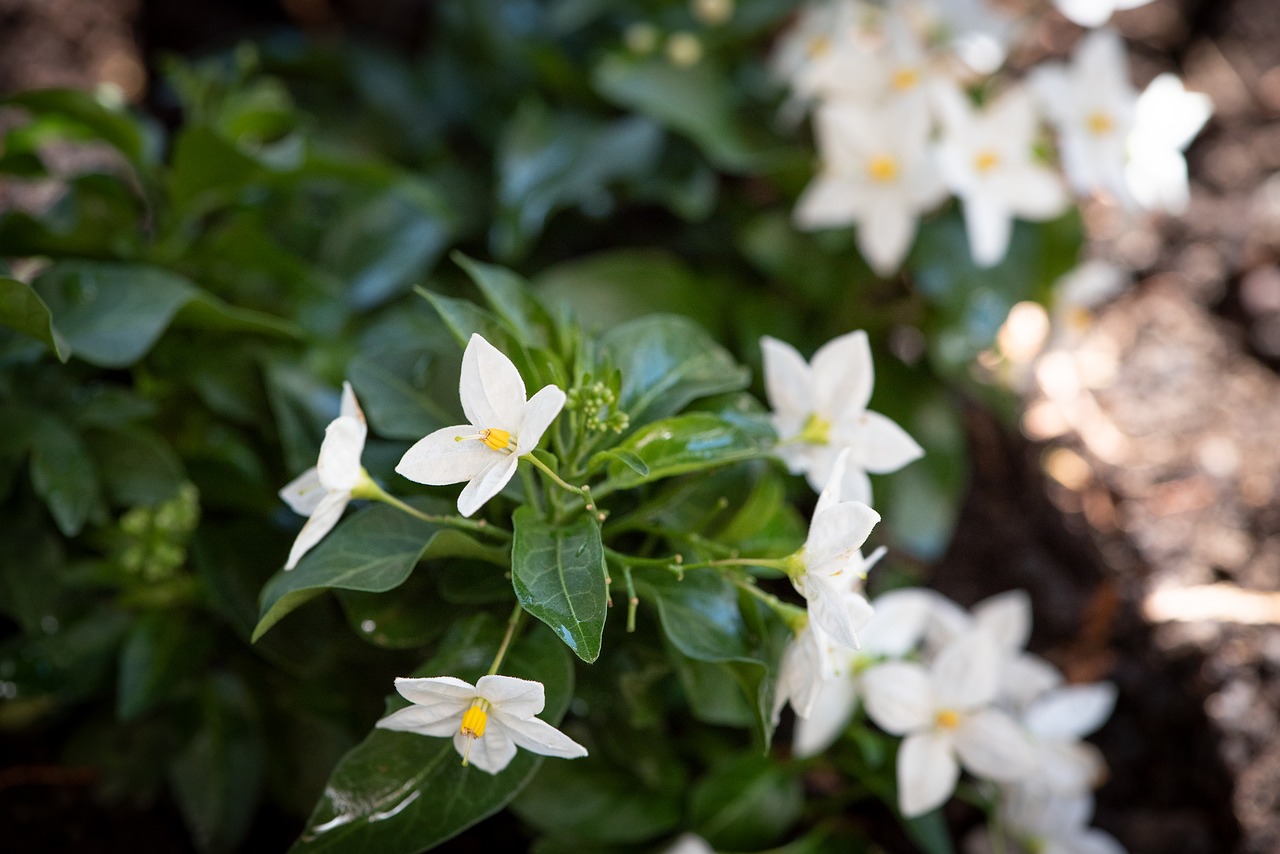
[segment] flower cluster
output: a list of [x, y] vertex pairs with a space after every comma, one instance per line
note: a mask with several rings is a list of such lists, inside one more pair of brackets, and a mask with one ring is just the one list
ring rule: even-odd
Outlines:
[[[987, 90], [1019, 31], [1014, 19], [981, 0], [894, 0], [884, 5], [855, 0], [826, 0], [808, 5], [777, 44], [772, 67], [793, 92], [792, 103], [812, 109], [821, 168], [797, 203], [793, 217], [807, 229], [856, 225], [859, 248], [876, 273], [888, 276], [900, 267], [914, 240], [918, 219], [952, 194], [961, 201], [973, 260], [983, 267], [999, 263], [1007, 252], [1014, 219], [1047, 220], [1062, 214], [1071, 202], [1067, 184], [1080, 195], [1100, 194], [1127, 207], [1179, 212], [1187, 202], [1186, 166], [1182, 153], [1212, 111], [1207, 96], [1186, 92], [1174, 74], [1161, 75], [1139, 97], [1130, 83], [1123, 44], [1117, 34], [1101, 29], [1082, 38], [1069, 65], [1046, 64], [1033, 70], [1025, 82], [1001, 82], [998, 95], [975, 107], [968, 90]], [[1142, 5], [1134, 0], [1059, 0], [1060, 11], [1086, 26], [1102, 25], [1115, 9]], [[1042, 124], [1054, 128], [1064, 181], [1041, 150]]]

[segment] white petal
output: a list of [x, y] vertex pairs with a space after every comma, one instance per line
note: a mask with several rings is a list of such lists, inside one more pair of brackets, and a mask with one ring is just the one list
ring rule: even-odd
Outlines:
[[849, 501], [861, 503], [869, 505], [872, 501], [873, 497], [870, 479], [865, 470], [855, 464], [849, 464], [843, 470], [843, 476], [840, 481], [841, 487], [841, 494]]
[[476, 694], [491, 703], [495, 709], [500, 709], [505, 715], [521, 718], [530, 718], [542, 712], [545, 705], [545, 689], [541, 682], [500, 675], [487, 675], [480, 678], [476, 686]]
[[487, 725], [484, 736], [473, 740], [460, 732], [455, 733], [453, 740], [455, 748], [460, 756], [467, 756], [469, 764], [489, 774], [496, 774], [505, 769], [516, 755], [517, 747], [507, 731], [491, 717]]
[[773, 713], [773, 723], [777, 724], [783, 706], [789, 702], [800, 719], [808, 717], [824, 681], [822, 662], [815, 633], [815, 625], [811, 622], [798, 634], [790, 639], [780, 661]]
[[547, 385], [538, 391], [528, 402], [523, 409], [515, 453], [518, 456], [532, 452], [551, 423], [561, 411], [566, 401], [566, 393], [555, 385]]
[[1010, 652], [1023, 650], [1030, 636], [1032, 625], [1031, 600], [1025, 590], [1009, 590], [988, 598], [972, 607], [972, 614], [977, 624], [989, 633], [1000, 649]]
[[871, 473], [882, 474], [896, 471], [924, 455], [924, 451], [914, 439], [899, 425], [885, 416], [875, 412], [868, 411], [863, 413], [847, 432], [842, 432], [840, 440], [856, 449], [856, 460], [859, 467]]
[[517, 430], [526, 401], [525, 385], [513, 362], [478, 334], [473, 334], [464, 352], [460, 380], [460, 397], [465, 416], [474, 424], [482, 428], [498, 428], [513, 432]]
[[858, 199], [859, 184], [848, 179], [824, 173], [813, 179], [800, 196], [793, 211], [793, 216], [796, 226], [802, 230], [842, 227], [854, 223], [858, 218], [861, 206]]
[[825, 750], [837, 740], [851, 719], [857, 705], [857, 693], [855, 681], [847, 676], [823, 682], [807, 717], [797, 719], [792, 747], [795, 758], [803, 758], [815, 755]]
[[1106, 764], [1099, 750], [1092, 744], [1085, 742], [1040, 742], [1035, 744], [1036, 756], [1034, 778], [1056, 794], [1075, 795], [1089, 792], [1103, 781], [1106, 775]]
[[[852, 454], [851, 449], [829, 445], [813, 446], [811, 472], [821, 472], [826, 485], [821, 488], [813, 514], [813, 518], [846, 500], [842, 490], [843, 474], [849, 465]], [[810, 530], [812, 533], [813, 525], [811, 520]]]
[[303, 516], [311, 516], [326, 494], [325, 488], [321, 485], [316, 467], [312, 467], [304, 472], [281, 489], [278, 494], [290, 507], [296, 513]]
[[982, 198], [979, 191], [966, 196], [964, 200], [964, 216], [973, 262], [980, 267], [990, 267], [999, 263], [1006, 254], [1012, 230], [1011, 214], [1003, 201]]
[[359, 483], [363, 471], [360, 461], [367, 433], [367, 427], [362, 419], [342, 416], [329, 423], [320, 449], [317, 467], [319, 480], [326, 489], [332, 491], [350, 491]]
[[350, 500], [350, 495], [346, 492], [327, 492], [296, 537], [285, 565], [284, 570], [292, 570], [304, 555], [320, 541], [337, 523]]
[[865, 615], [851, 612], [842, 591], [845, 586], [839, 585], [829, 578], [810, 574], [804, 577], [802, 583], [796, 587], [807, 599], [810, 619], [826, 634], [831, 642], [848, 649], [859, 649], [859, 644], [856, 632], [859, 624], [855, 620]]
[[1000, 696], [1011, 701], [1016, 708], [1022, 708], [1043, 694], [1055, 688], [1062, 683], [1062, 675], [1052, 664], [1030, 653], [1024, 653], [1004, 660], [1001, 681]]
[[955, 732], [955, 748], [966, 768], [975, 774], [989, 779], [1001, 781], [1015, 780], [1030, 773], [1035, 765], [1036, 751], [1021, 727], [1008, 714], [992, 709], [985, 709], [964, 717]]
[[446, 485], [473, 479], [496, 460], [501, 452], [492, 450], [479, 440], [467, 439], [459, 441], [459, 437], [476, 436], [477, 426], [468, 424], [445, 427], [435, 431], [417, 442], [405, 453], [396, 467], [397, 473], [414, 482], [432, 485]]
[[1084, 27], [1097, 27], [1107, 22], [1116, 7], [1114, 0], [1054, 0], [1054, 4], [1064, 15], [1077, 24]]
[[945, 733], [927, 732], [908, 736], [900, 746], [897, 762], [897, 774], [899, 790], [899, 808], [904, 817], [910, 818], [921, 815], [945, 803], [954, 791], [959, 775], [959, 767], [954, 757], [950, 738]]
[[440, 677], [396, 677], [395, 682], [396, 691], [415, 704], [427, 705], [446, 701], [455, 702], [460, 710], [464, 710], [473, 702], [477, 695], [475, 686], [455, 677], [444, 676]]
[[499, 493], [515, 474], [518, 464], [518, 458], [514, 453], [501, 456], [484, 469], [464, 487], [458, 498], [457, 506], [460, 514], [465, 517], [471, 516], [485, 503]]
[[1064, 740], [1080, 738], [1093, 732], [1110, 717], [1116, 700], [1116, 687], [1108, 682], [1085, 685], [1071, 685], [1054, 690], [1035, 701], [1029, 706], [1023, 719], [1029, 731], [1039, 738]]
[[930, 598], [919, 589], [904, 589], [881, 594], [872, 604], [874, 611], [872, 618], [859, 634], [866, 651], [893, 657], [903, 657], [920, 642], [930, 611]]
[[400, 709], [381, 719], [374, 725], [378, 728], [396, 731], [404, 731], [426, 736], [441, 737], [453, 735], [459, 731], [465, 708], [453, 709], [446, 715], [442, 707], [427, 707], [415, 705]]
[[857, 233], [859, 249], [877, 275], [887, 277], [898, 271], [915, 237], [917, 218], [913, 212], [904, 207], [892, 208], [885, 207], [874, 211], [868, 216], [862, 218]]
[[968, 612], [947, 597], [930, 590], [924, 590], [921, 592], [930, 599], [930, 613], [926, 628], [926, 640], [932, 648], [940, 648], [958, 638], [972, 627], [973, 621]]
[[356, 398], [350, 382], [344, 381], [340, 410], [340, 417], [349, 418], [353, 418], [363, 423], [366, 421], [365, 416]]
[[915, 663], [893, 662], [872, 667], [862, 674], [861, 681], [863, 699], [868, 715], [880, 728], [893, 735], [900, 735], [931, 727], [937, 707], [931, 680], [926, 670]]
[[765, 335], [760, 341], [766, 394], [771, 407], [777, 413], [794, 414], [801, 420], [814, 411], [812, 370], [800, 354], [791, 345]]
[[1061, 214], [1070, 203], [1070, 198], [1058, 176], [1047, 168], [1036, 166], [1031, 168], [1020, 170], [1017, 176], [1018, 193], [1006, 199], [1010, 209], [1015, 214], [1025, 219], [1040, 220], [1050, 219]]
[[831, 576], [846, 570], [865, 542], [871, 531], [880, 520], [880, 516], [866, 504], [854, 501], [846, 501], [821, 510], [814, 514], [804, 548], [804, 559], [810, 573]]
[[864, 331], [858, 330], [837, 337], [820, 347], [812, 359], [812, 368], [816, 408], [834, 421], [842, 420], [863, 412], [870, 398], [874, 381], [872, 357], [867, 336]]
[[586, 748], [549, 724], [537, 718], [521, 719], [505, 715], [501, 710], [495, 707], [493, 713], [494, 723], [498, 723], [507, 730], [512, 740], [520, 747], [538, 754], [560, 758], [579, 758], [587, 755]]
[[939, 704], [944, 707], [957, 710], [973, 709], [993, 702], [998, 689], [1001, 663], [998, 649], [987, 633], [976, 629], [954, 640], [941, 650], [931, 666]]

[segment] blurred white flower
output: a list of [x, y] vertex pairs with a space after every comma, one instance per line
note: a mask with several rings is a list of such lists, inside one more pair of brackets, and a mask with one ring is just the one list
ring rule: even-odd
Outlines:
[[824, 103], [816, 114], [816, 130], [822, 168], [798, 201], [794, 214], [798, 226], [808, 229], [857, 224], [858, 247], [873, 269], [883, 277], [897, 271], [914, 241], [919, 214], [938, 205], [948, 195], [929, 153], [930, 120], [925, 103], [917, 99], [892, 101], [878, 108], [866, 108], [835, 100]]
[[566, 400], [565, 392], [553, 385], [546, 385], [528, 400], [522, 379], [513, 362], [478, 334], [473, 334], [464, 352], [460, 381], [460, 399], [468, 424], [444, 427], [421, 439], [405, 453], [395, 470], [409, 480], [434, 486], [469, 481], [456, 502], [460, 515], [470, 516], [508, 483], [516, 471], [519, 458], [533, 451], [551, 422], [559, 414]]
[[377, 721], [378, 728], [438, 737], [451, 737], [464, 765], [471, 764], [490, 774], [496, 774], [507, 767], [519, 747], [542, 755], [563, 758], [579, 758], [587, 755], [586, 749], [551, 725], [535, 717], [545, 706], [544, 686], [540, 682], [499, 675], [485, 675], [474, 685], [454, 677], [396, 678], [395, 685], [398, 692], [413, 704]]
[[914, 4], [903, 2], [903, 6], [914, 6], [915, 16], [927, 30], [930, 40], [948, 47], [963, 64], [979, 75], [991, 75], [1004, 63], [1015, 29], [1015, 19], [986, 0], [917, 0]]
[[1034, 147], [1038, 130], [1036, 116], [1029, 93], [1022, 87], [1009, 88], [1000, 98], [980, 112], [973, 109], [962, 92], [953, 85], [939, 85], [934, 90], [943, 125], [943, 135], [935, 150], [944, 182], [962, 201], [972, 257], [979, 266], [994, 266], [1007, 252], [1014, 217], [1036, 220], [1051, 219], [1064, 211], [1070, 200], [1057, 174], [1036, 159]]
[[1083, 27], [1097, 27], [1107, 22], [1115, 11], [1136, 8], [1147, 4], [1151, 0], [1053, 0], [1055, 5], [1063, 15]]
[[1139, 97], [1136, 105], [1133, 128], [1128, 139], [1128, 165], [1126, 173], [1129, 189], [1138, 203], [1145, 208], [1177, 214], [1185, 210], [1189, 197], [1186, 161], [1182, 153], [1211, 116], [1213, 108], [1210, 98], [1205, 94], [1186, 91], [1180, 79], [1175, 75], [1167, 73], [1157, 77]]
[[1000, 655], [988, 633], [979, 631], [957, 639], [942, 650], [928, 668], [916, 663], [893, 662], [870, 668], [862, 677], [862, 691], [869, 718], [888, 733], [905, 736], [898, 754], [897, 772], [900, 810], [906, 818], [920, 815], [944, 803], [953, 792], [959, 775], [960, 762], [976, 776], [997, 781], [1013, 781], [1031, 772], [1036, 753], [1019, 724], [1003, 712], [992, 707], [999, 684]]
[[791, 345], [766, 336], [761, 340], [766, 393], [773, 410], [771, 418], [780, 440], [775, 451], [793, 473], [804, 473], [813, 490], [822, 492], [830, 483], [837, 458], [844, 449], [850, 451], [839, 493], [846, 499], [870, 503], [871, 489], [867, 472], [884, 473], [895, 471], [923, 455], [923, 449], [900, 427], [886, 417], [866, 409], [874, 382], [871, 353], [865, 332], [856, 331], [836, 338], [821, 347], [808, 364]]
[[1131, 282], [1131, 274], [1127, 270], [1101, 261], [1091, 260], [1081, 264], [1055, 282], [1049, 317], [1051, 330], [1048, 349], [1055, 349], [1079, 340], [1094, 323], [1094, 309], [1124, 291]]
[[369, 477], [360, 463], [367, 434], [366, 420], [349, 383], [344, 382], [339, 416], [328, 425], [316, 466], [304, 472], [280, 490], [279, 495], [296, 513], [309, 517], [294, 541], [284, 568], [289, 570], [335, 526], [356, 490]]
[[1115, 705], [1116, 688], [1108, 682], [1094, 684], [1061, 686], [1043, 694], [1028, 705], [1022, 716], [1022, 722], [1029, 735], [1036, 753], [1035, 770], [1026, 782], [1042, 786], [1056, 795], [1077, 795], [1098, 785], [1105, 773], [1105, 763], [1096, 747], [1080, 740], [1095, 731], [1110, 717]]
[[800, 11], [793, 25], [780, 36], [770, 59], [770, 67], [774, 75], [788, 86], [796, 97], [805, 103], [820, 95], [842, 90], [849, 86], [861, 87], [863, 78], [875, 67], [875, 61], [865, 42], [865, 22], [868, 16], [868, 7], [856, 0], [828, 0], [806, 4]]
[[1001, 833], [999, 845], [995, 844], [989, 828], [981, 828], [965, 839], [965, 854], [1118, 854], [1125, 854], [1125, 849], [1109, 833], [1088, 827], [1093, 808], [1091, 795], [1055, 796], [1019, 784], [1005, 789], [998, 809]]

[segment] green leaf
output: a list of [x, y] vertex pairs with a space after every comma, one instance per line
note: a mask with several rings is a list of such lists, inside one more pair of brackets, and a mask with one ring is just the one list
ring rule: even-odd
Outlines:
[[588, 516], [580, 516], [571, 523], [554, 526], [544, 521], [532, 507], [522, 506], [513, 513], [514, 537], [512, 549], [512, 580], [516, 595], [524, 609], [548, 625], [584, 662], [593, 663], [599, 655], [608, 602], [607, 574], [599, 525]]
[[609, 482], [619, 488], [626, 488], [671, 476], [710, 468], [757, 457], [767, 452], [767, 448], [736, 425], [710, 413], [691, 413], [650, 423], [626, 438], [613, 452], [615, 460], [608, 468]]
[[116, 706], [119, 720], [130, 720], [147, 711], [184, 677], [196, 670], [202, 655], [197, 648], [205, 646], [212, 636], [188, 631], [185, 624], [191, 615], [177, 611], [154, 610], [145, 613], [134, 625], [121, 648]]
[[0, 324], [44, 343], [60, 361], [66, 362], [71, 353], [70, 346], [53, 324], [52, 316], [46, 304], [26, 282], [0, 276]]
[[[521, 749], [505, 770], [492, 776], [474, 767], [462, 767], [451, 738], [433, 738], [410, 733], [374, 729], [336, 768], [293, 851], [302, 854], [317, 852], [378, 852], [382, 854], [409, 854], [435, 846], [501, 809], [527, 784], [545, 758]], [[568, 706], [572, 691], [573, 669], [563, 646], [548, 632], [536, 629], [513, 642], [503, 667], [504, 674], [540, 681], [545, 685], [546, 707], [539, 717], [555, 726]], [[473, 682], [485, 672], [500, 643], [502, 629], [492, 618], [482, 615], [454, 626], [436, 654], [414, 676], [454, 676]], [[397, 697], [392, 698], [388, 711], [406, 705]]]
[[622, 374], [619, 407], [630, 416], [633, 425], [674, 414], [698, 398], [745, 388], [750, 378], [749, 371], [736, 362], [728, 351], [714, 342], [703, 328], [689, 319], [672, 315], [654, 315], [619, 325], [600, 338], [600, 347]]
[[151, 431], [135, 427], [131, 429], [90, 433], [87, 437], [89, 446], [100, 467], [101, 475], [108, 494], [115, 503], [122, 506], [156, 505], [174, 496], [185, 479], [182, 464], [173, 450], [163, 438]]
[[31, 436], [32, 450], [30, 465], [32, 481], [36, 494], [45, 501], [59, 529], [67, 537], [77, 535], [93, 513], [102, 509], [101, 491], [97, 467], [82, 438], [63, 422], [48, 417]]
[[598, 846], [640, 842], [674, 829], [681, 819], [681, 790], [675, 787], [649, 787], [633, 773], [609, 766], [603, 759], [592, 756], [572, 762], [546, 762], [534, 780], [513, 803], [513, 809], [521, 818], [539, 830], [576, 843], [576, 850]]
[[105, 98], [86, 91], [74, 89], [47, 89], [21, 92], [8, 96], [0, 103], [25, 108], [38, 117], [58, 120], [64, 129], [77, 138], [94, 138], [102, 140], [116, 148], [136, 165], [141, 165], [152, 157], [151, 147], [140, 122], [127, 114], [121, 104], [112, 103]]
[[[259, 621], [252, 637], [254, 642], [291, 611], [329, 589], [382, 592], [394, 589], [404, 583], [420, 559], [429, 556], [474, 555], [479, 544], [460, 532], [420, 520], [388, 505], [375, 504], [361, 510], [343, 522], [290, 571], [281, 570], [268, 581], [262, 592]], [[440, 504], [415, 500], [414, 506], [435, 511], [443, 509]]]
[[[367, 641], [385, 649], [405, 649], [423, 646], [440, 637], [455, 618], [463, 615], [463, 610], [452, 608], [435, 598], [435, 580], [426, 572], [410, 575], [393, 596], [375, 593], [339, 590], [337, 596], [350, 627]], [[499, 573], [475, 571], [490, 568], [463, 561], [473, 573], [485, 577], [495, 577], [502, 585], [504, 593], [509, 597], [509, 589]]]
[[803, 804], [803, 790], [800, 779], [779, 765], [772, 757], [750, 754], [733, 758], [712, 769], [692, 792], [691, 803], [692, 829], [718, 850], [755, 850], [779, 842], [798, 818]]
[[520, 342], [526, 346], [547, 347], [551, 344], [554, 327], [551, 317], [534, 295], [527, 282], [512, 271], [500, 266], [481, 263], [456, 250], [451, 256], [455, 263], [462, 267], [481, 291], [492, 309], [515, 331]]

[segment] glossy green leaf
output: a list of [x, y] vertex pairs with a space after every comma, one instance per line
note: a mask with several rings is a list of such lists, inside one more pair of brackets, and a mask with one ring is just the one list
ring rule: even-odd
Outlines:
[[749, 754], [734, 758], [712, 769], [693, 791], [690, 805], [693, 830], [708, 841], [716, 850], [749, 850], [761, 848], [780, 841], [799, 817], [804, 801], [801, 780], [776, 762], [772, 757]]
[[[402, 584], [422, 557], [471, 556], [488, 549], [458, 531], [420, 520], [388, 505], [375, 504], [359, 511], [341, 523], [292, 570], [279, 572], [268, 581], [262, 592], [259, 621], [253, 635], [255, 641], [292, 610], [329, 589], [381, 592], [391, 590]], [[431, 512], [449, 511], [437, 503], [418, 501], [414, 505]]]
[[[374, 729], [336, 768], [293, 851], [302, 854], [317, 852], [404, 854], [425, 850], [455, 835], [502, 808], [519, 793], [544, 761], [563, 762], [520, 750], [507, 768], [492, 776], [472, 766], [464, 768], [450, 738], [433, 738], [410, 733]], [[545, 685], [546, 707], [539, 717], [556, 726], [569, 704], [574, 674], [565, 648], [547, 631], [536, 628], [515, 640], [503, 664], [503, 674], [540, 681]], [[433, 657], [414, 676], [454, 676], [474, 683], [485, 672], [500, 643], [502, 629], [494, 619], [482, 615], [454, 626]], [[397, 696], [391, 697], [388, 711], [407, 705]]]
[[32, 482], [37, 495], [44, 500], [60, 530], [68, 537], [78, 534], [92, 514], [102, 510], [101, 486], [97, 466], [82, 438], [63, 422], [50, 418], [42, 421], [40, 428], [31, 434], [32, 450], [30, 465]]
[[526, 611], [546, 623], [576, 655], [589, 664], [599, 656], [608, 604], [607, 574], [599, 525], [584, 514], [568, 524], [550, 525], [532, 508], [526, 505], [517, 509], [513, 516], [515, 538], [512, 547], [512, 582], [518, 599]]
[[385, 649], [405, 649], [423, 646], [440, 637], [454, 620], [467, 612], [441, 602], [434, 596], [436, 584], [431, 576], [449, 564], [464, 563], [472, 573], [499, 582], [509, 598], [509, 588], [501, 573], [491, 567], [455, 558], [438, 562], [432, 567], [433, 573], [412, 573], [393, 595], [345, 590], [337, 590], [337, 596], [350, 627], [368, 642]]
[[619, 407], [630, 416], [633, 425], [674, 414], [696, 399], [744, 388], [750, 380], [749, 371], [737, 363], [729, 352], [713, 341], [704, 329], [690, 319], [669, 315], [653, 315], [620, 325], [601, 337], [599, 346], [622, 376]]
[[551, 317], [534, 295], [527, 282], [515, 273], [503, 267], [479, 262], [455, 250], [451, 257], [468, 275], [481, 291], [492, 310], [515, 331], [520, 342], [526, 346], [547, 347], [551, 341], [554, 327]]
[[617, 487], [625, 488], [671, 476], [711, 468], [758, 457], [768, 452], [767, 446], [763, 446], [736, 425], [710, 413], [691, 413], [650, 423], [630, 435], [614, 451], [615, 455], [626, 455], [631, 459], [616, 459], [609, 465], [607, 482]]
[[72, 352], [70, 346], [53, 324], [52, 316], [46, 304], [27, 283], [7, 277], [0, 277], [0, 324], [44, 343], [60, 361], [66, 362]]
[[578, 851], [588, 847], [641, 842], [672, 830], [679, 824], [682, 811], [682, 793], [678, 788], [648, 786], [633, 773], [609, 766], [603, 759], [588, 757], [574, 762], [547, 762], [513, 805], [514, 811], [524, 820], [540, 831], [575, 844]]

